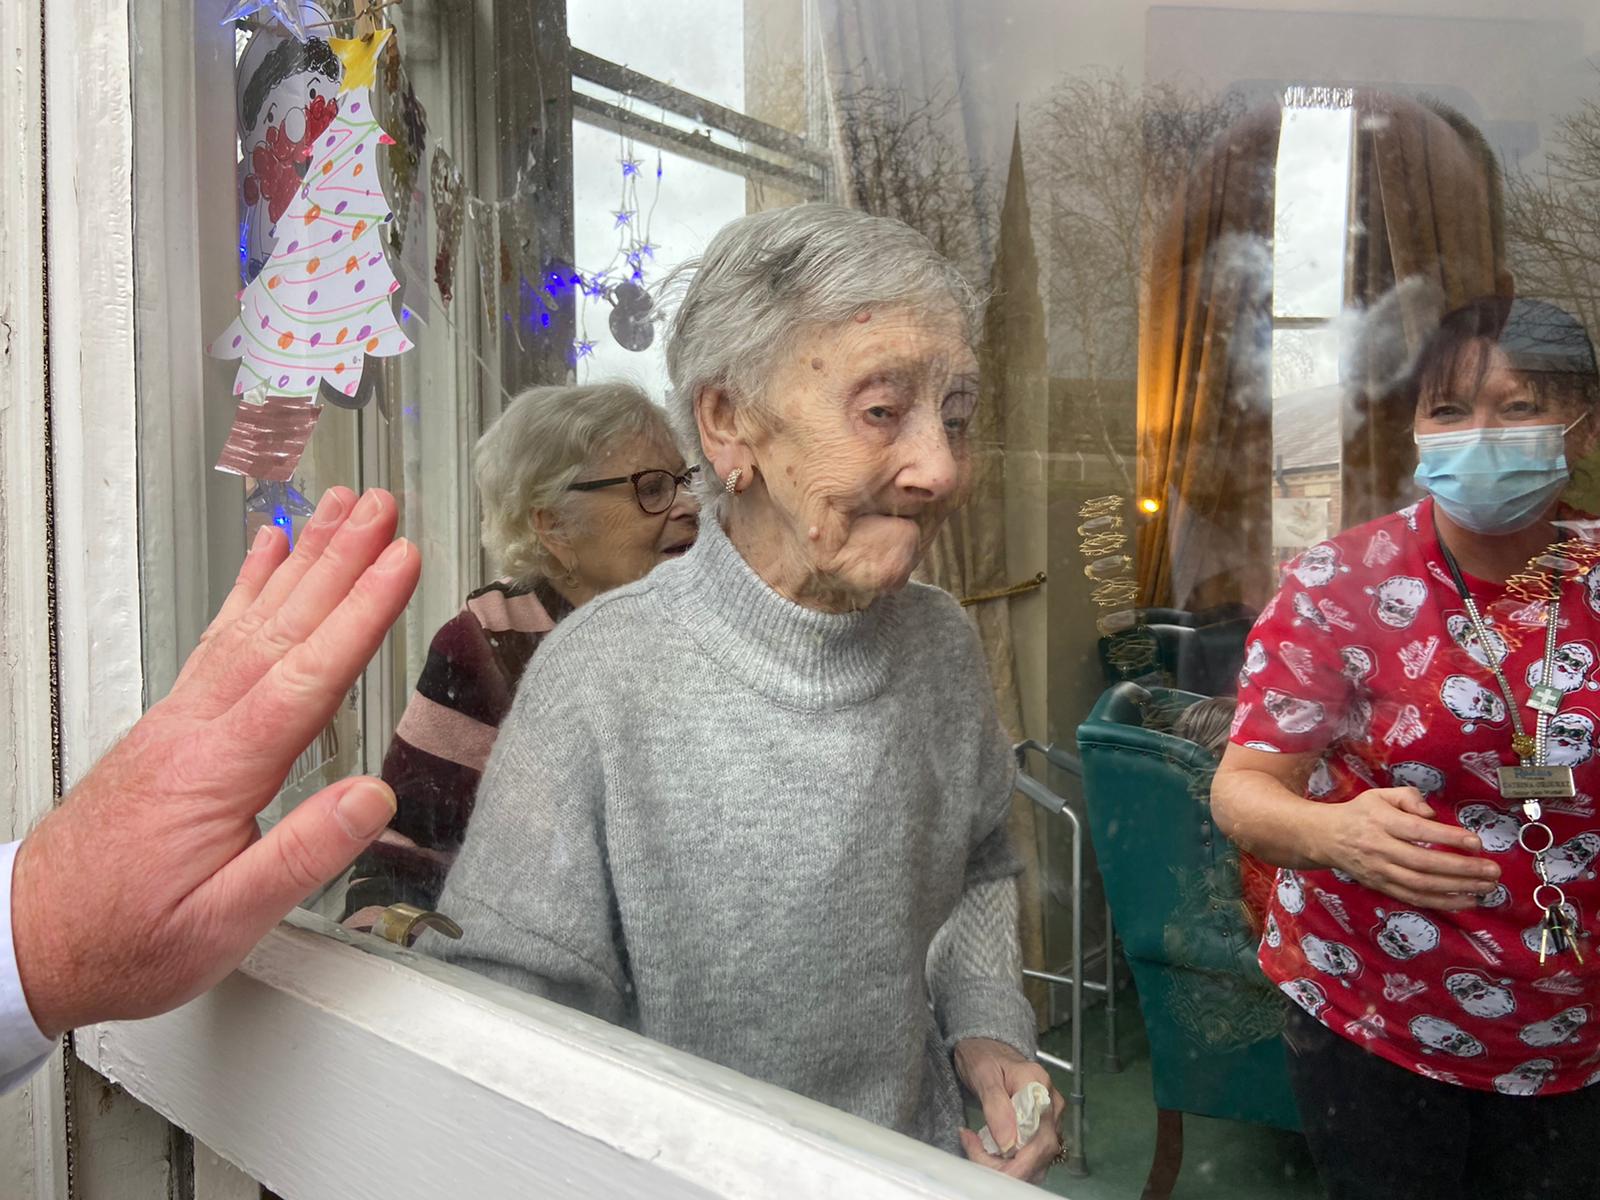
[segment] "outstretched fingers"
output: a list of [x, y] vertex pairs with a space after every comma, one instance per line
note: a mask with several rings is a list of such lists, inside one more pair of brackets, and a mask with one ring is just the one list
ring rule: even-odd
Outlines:
[[[410, 542], [399, 538], [374, 557], [361, 550], [368, 563], [357, 579], [346, 579], [343, 566], [315, 584], [315, 626], [308, 616], [303, 636], [271, 664], [218, 722], [219, 734], [249, 748], [240, 757], [240, 767], [253, 773], [241, 785], [240, 798], [271, 796], [289, 763], [319, 733], [380, 645], [414, 591], [420, 570], [420, 557]], [[262, 730], [272, 730], [271, 738], [262, 738]]]
[[357, 502], [349, 488], [333, 487], [326, 492], [291, 553], [284, 558], [286, 547], [281, 536], [274, 534], [264, 556], [273, 568], [258, 580], [258, 567], [247, 556], [248, 581], [244, 569], [238, 583], [180, 675], [181, 691], [176, 686], [169, 702], [178, 703], [205, 717], [226, 710], [255, 680], [248, 673], [240, 652], [259, 638], [262, 630], [281, 608], [325, 551]]
[[274, 525], [264, 525], [259, 531], [241, 566], [234, 585], [217, 614], [202, 634], [199, 643], [187, 658], [173, 686], [172, 693], [182, 696], [185, 683], [207, 658], [210, 647], [218, 635], [230, 628], [256, 599], [289, 554], [287, 540]]

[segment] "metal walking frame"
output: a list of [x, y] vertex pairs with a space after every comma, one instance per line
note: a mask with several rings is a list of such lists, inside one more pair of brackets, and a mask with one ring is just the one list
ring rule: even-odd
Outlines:
[[1104, 974], [1103, 980], [1087, 980], [1085, 966], [1087, 955], [1083, 939], [1084, 881], [1084, 829], [1081, 817], [1068, 806], [1066, 799], [1042, 784], [1027, 771], [1028, 752], [1038, 752], [1055, 767], [1081, 779], [1081, 762], [1073, 754], [1028, 738], [1013, 748], [1019, 768], [1015, 788], [1048, 812], [1065, 818], [1071, 830], [1071, 957], [1067, 967], [1055, 972], [1024, 969], [1023, 976], [1070, 989], [1070, 1060], [1038, 1050], [1037, 1060], [1070, 1076], [1069, 1107], [1069, 1143], [1064, 1167], [1069, 1174], [1082, 1177], [1089, 1174], [1084, 1144], [1083, 1023], [1084, 993], [1097, 992], [1105, 996], [1107, 1036], [1105, 1066], [1110, 1073], [1122, 1070], [1116, 1047], [1116, 1001], [1114, 928], [1108, 903], [1105, 910]]

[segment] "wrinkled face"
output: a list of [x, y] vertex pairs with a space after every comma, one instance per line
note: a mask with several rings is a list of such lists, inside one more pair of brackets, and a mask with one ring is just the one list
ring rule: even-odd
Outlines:
[[[597, 490], [569, 493], [569, 516], [556, 538], [548, 539], [561, 561], [575, 563], [577, 590], [589, 597], [637, 580], [665, 559], [683, 554], [695, 540], [697, 505], [686, 488], [679, 488], [668, 511], [653, 515], [643, 512], [632, 486], [626, 482]], [[600, 480], [660, 468], [681, 476], [686, 470], [684, 457], [664, 431], [634, 436], [596, 458], [579, 473], [578, 481]]]
[[[764, 536], [779, 543], [761, 548], [760, 557], [773, 560], [783, 579], [767, 580], [791, 598], [829, 608], [857, 608], [904, 586], [949, 512], [965, 499], [972, 471], [968, 432], [978, 398], [977, 366], [959, 316], [891, 307], [863, 312], [851, 321], [802, 335], [774, 372], [767, 389], [768, 420], [748, 437], [760, 488], [770, 509]], [[733, 504], [760, 503], [764, 497], [745, 493]]]

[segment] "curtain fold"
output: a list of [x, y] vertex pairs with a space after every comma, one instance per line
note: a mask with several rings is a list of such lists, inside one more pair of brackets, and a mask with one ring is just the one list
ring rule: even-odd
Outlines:
[[1137, 578], [1140, 605], [1197, 610], [1232, 602], [1261, 606], [1274, 590], [1271, 547], [1271, 412], [1272, 256], [1276, 159], [1282, 113], [1275, 105], [1237, 121], [1185, 179], [1171, 181], [1173, 206], [1150, 240], [1140, 318], [1138, 381], [1138, 498], [1144, 518], [1138, 532]]
[[[975, 459], [971, 496], [942, 528], [918, 575], [959, 597], [996, 589], [1012, 583], [1007, 562], [1006, 420], [1023, 405], [1042, 413], [1048, 393], [1042, 304], [1023, 174], [1020, 139], [1014, 137], [1011, 168], [992, 262], [986, 261], [986, 224], [993, 219], [993, 196], [979, 165], [985, 158], [961, 87], [959, 26], [953, 0], [824, 1], [821, 10], [841, 151], [841, 200], [906, 222], [925, 234], [975, 282], [987, 276], [995, 296], [987, 310], [980, 349], [982, 393], [970, 434]], [[1002, 722], [1014, 740], [1024, 736], [1009, 604], [1002, 599], [969, 608], [984, 649]], [[1023, 961], [1028, 968], [1045, 969], [1038, 823], [1031, 800], [1016, 795], [1008, 825], [1025, 870], [1019, 883]], [[1027, 991], [1044, 1028], [1049, 999], [1043, 986], [1030, 982]]]
[[[999, 590], [1012, 581], [1007, 552], [1007, 422], [1042, 415], [1049, 399], [1044, 314], [1026, 190], [1020, 131], [1015, 132], [980, 348], [980, 400], [969, 435], [974, 453], [972, 492], [966, 503], [946, 522], [929, 551], [920, 575], [958, 597]], [[1021, 902], [1019, 928], [1025, 967], [1045, 970], [1038, 808], [1021, 793], [1014, 796], [1008, 827], [1025, 867], [1018, 886]], [[1014, 742], [1025, 736], [1008, 599], [981, 602], [969, 608], [988, 662], [1001, 719]], [[1049, 1012], [1048, 988], [1038, 981], [1028, 981], [1027, 993], [1043, 1028]]]
[[1500, 178], [1492, 150], [1474, 125], [1453, 111], [1370, 90], [1357, 95], [1351, 220], [1354, 233], [1347, 276], [1347, 306], [1363, 315], [1344, 357], [1344, 379], [1350, 402], [1344, 417], [1341, 463], [1343, 525], [1348, 528], [1397, 509], [1413, 498], [1412, 412], [1399, 387], [1415, 353], [1445, 313], [1476, 297], [1510, 293], [1510, 278], [1506, 270]]

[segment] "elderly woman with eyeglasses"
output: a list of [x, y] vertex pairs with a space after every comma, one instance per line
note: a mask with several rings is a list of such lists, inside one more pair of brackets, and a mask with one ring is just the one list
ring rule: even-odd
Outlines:
[[462, 610], [439, 630], [384, 761], [383, 776], [397, 795], [397, 814], [383, 837], [355, 865], [345, 903], [350, 925], [366, 928], [382, 907], [401, 900], [431, 910], [467, 827], [481, 773], [529, 658], [555, 625], [594, 596], [641, 578], [659, 563], [683, 555], [695, 540], [697, 506], [687, 486], [693, 476], [660, 408], [630, 384], [611, 383], [592, 386], [535, 388], [518, 396], [480, 439], [475, 458], [484, 545], [505, 575], [468, 596]]
[[715, 236], [685, 290], [668, 335], [669, 409], [705, 480], [710, 516], [690, 554], [594, 601], [553, 634], [529, 671], [480, 788], [478, 813], [439, 904], [466, 929], [459, 943], [430, 938], [435, 953], [663, 1041], [1024, 1178], [1041, 1174], [1060, 1144], [1052, 1120], [1014, 1156], [991, 1158], [965, 1129], [958, 1075], [977, 1095], [1001, 1151], [1015, 1150], [1011, 1095], [1049, 1078], [1034, 1062], [1034, 1016], [1021, 991], [1014, 856], [1005, 831], [1015, 772], [978, 640], [953, 598], [910, 577], [947, 514], [964, 499], [972, 467], [967, 430], [977, 397], [973, 293], [926, 239], [898, 222], [819, 204], [742, 217]]

